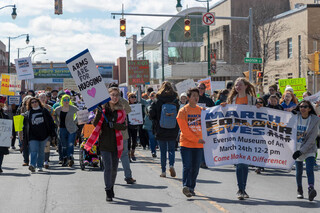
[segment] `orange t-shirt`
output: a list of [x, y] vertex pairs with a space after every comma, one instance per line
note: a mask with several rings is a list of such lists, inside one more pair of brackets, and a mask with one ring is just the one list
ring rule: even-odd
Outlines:
[[236, 102], [236, 104], [247, 105], [248, 103], [248, 99], [246, 95], [245, 97], [241, 98], [237, 97], [236, 100], [235, 104]]
[[201, 112], [202, 108], [198, 106], [194, 108], [190, 107], [189, 104], [188, 104], [179, 110], [177, 117], [177, 121], [179, 125], [181, 131], [180, 138], [180, 146], [186, 147], [189, 148], [203, 148], [203, 144], [198, 143], [199, 139], [202, 139], [201, 118]]
[[82, 130], [83, 136], [85, 138], [89, 138], [95, 127], [91, 124], [85, 124]]

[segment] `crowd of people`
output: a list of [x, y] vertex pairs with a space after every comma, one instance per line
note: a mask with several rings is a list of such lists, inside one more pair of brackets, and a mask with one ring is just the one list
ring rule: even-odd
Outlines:
[[[0, 96], [0, 119], [12, 119], [15, 114], [24, 116], [22, 131], [15, 132], [13, 126], [11, 149], [16, 149], [15, 144], [18, 139], [23, 161], [22, 166], [27, 166], [31, 172], [42, 172], [43, 168], [50, 169], [50, 148], [55, 147], [59, 155], [59, 164], [64, 167], [73, 167], [75, 162], [74, 153], [74, 148], [77, 143], [85, 150], [89, 151], [97, 148], [103, 165], [106, 196], [106, 201], [112, 201], [115, 195], [114, 186], [116, 180], [119, 160], [120, 158], [124, 171], [124, 180], [129, 184], [133, 184], [137, 181], [132, 177], [130, 163], [138, 160], [135, 151], [138, 146], [150, 150], [151, 157], [157, 158], [157, 150], [160, 150], [161, 177], [165, 179], [168, 170], [171, 177], [176, 177], [175, 164], [175, 155], [178, 148], [180, 149], [183, 170], [182, 175], [182, 193], [188, 197], [194, 196], [197, 179], [200, 168], [208, 168], [205, 161], [203, 146], [205, 142], [202, 137], [201, 122], [201, 111], [206, 108], [220, 105], [225, 108], [228, 104], [254, 105], [258, 108], [264, 107], [291, 112], [297, 115], [298, 124], [297, 129], [297, 149], [292, 156], [295, 161], [296, 173], [297, 195], [299, 199], [304, 198], [302, 184], [303, 162], [306, 161], [306, 168], [308, 184], [308, 198], [311, 202], [316, 196], [314, 170], [316, 168], [318, 132], [320, 120], [320, 102], [312, 103], [306, 100], [299, 101], [294, 94], [292, 87], [288, 86], [282, 95], [278, 90], [277, 85], [268, 86], [269, 92], [263, 96], [257, 97], [254, 86], [244, 78], [238, 78], [234, 83], [229, 82], [226, 88], [211, 96], [206, 94], [206, 84], [200, 83], [196, 88], [192, 88], [178, 95], [172, 83], [164, 81], [158, 91], [153, 91], [152, 87], [146, 88], [145, 93], [129, 92], [126, 100], [116, 83], [111, 84], [108, 89], [111, 100], [96, 109], [89, 115], [93, 118], [89, 121], [94, 127], [91, 134], [83, 141], [81, 134], [83, 125], [78, 124], [77, 112], [86, 108], [81, 95], [69, 90], [56, 90], [35, 92], [31, 90], [27, 92], [20, 92], [21, 100], [20, 106], [8, 105], [5, 96]], [[236, 164], [236, 176], [238, 187], [237, 198], [241, 200], [249, 198], [246, 188], [249, 168], [248, 164]], [[141, 103], [143, 116], [143, 124], [137, 125], [130, 122], [128, 115], [131, 111], [130, 105]], [[0, 174], [4, 155], [9, 154], [9, 148], [0, 146]], [[265, 168], [257, 167], [254, 172], [261, 174]], [[304, 92], [303, 98], [312, 95], [308, 92]], [[138, 101], [137, 96], [141, 97]], [[97, 154], [96, 150], [92, 153]]]

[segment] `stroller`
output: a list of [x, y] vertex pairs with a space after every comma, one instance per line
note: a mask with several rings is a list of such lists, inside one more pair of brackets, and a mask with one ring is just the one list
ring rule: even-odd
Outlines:
[[102, 169], [103, 171], [103, 165], [101, 159], [100, 153], [98, 147], [98, 141], [92, 146], [91, 150], [88, 151], [84, 149], [84, 146], [90, 135], [92, 131], [91, 130], [93, 129], [93, 125], [91, 124], [86, 124], [83, 129], [81, 136], [81, 140], [82, 142], [80, 146], [79, 157], [80, 164], [81, 170], [84, 170], [87, 166], [94, 167], [99, 167], [101, 171]]

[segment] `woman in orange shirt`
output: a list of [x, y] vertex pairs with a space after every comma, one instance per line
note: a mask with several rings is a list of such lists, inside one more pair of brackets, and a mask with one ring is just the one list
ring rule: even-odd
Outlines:
[[202, 108], [197, 105], [199, 98], [199, 92], [198, 88], [188, 89], [187, 96], [189, 103], [179, 110], [177, 117], [177, 121], [179, 125], [181, 131], [180, 138], [180, 145], [181, 155], [183, 166], [183, 192], [188, 198], [195, 195], [194, 191], [202, 157], [202, 150], [204, 142], [202, 138], [201, 123], [201, 112]]

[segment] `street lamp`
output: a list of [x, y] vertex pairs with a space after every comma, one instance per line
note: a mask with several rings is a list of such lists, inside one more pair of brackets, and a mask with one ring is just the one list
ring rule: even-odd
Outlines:
[[29, 44], [30, 40], [29, 39], [29, 34], [21, 34], [21, 35], [14, 37], [8, 37], [8, 74], [10, 74], [10, 41], [11, 39], [15, 39], [20, 37], [22, 36], [26, 36], [26, 44]]
[[38, 53], [34, 55], [33, 54], [32, 61], [33, 62], [34, 62], [34, 58], [38, 55], [42, 54], [46, 54], [46, 52], [42, 52]]
[[15, 19], [17, 15], [16, 10], [16, 6], [14, 5], [7, 5], [5, 6], [0, 8], [0, 10], [8, 7], [13, 7], [13, 10], [11, 15], [13, 20], [14, 19]]
[[162, 81], [163, 83], [165, 79], [164, 74], [164, 44], [163, 37], [164, 29], [161, 29], [159, 30], [148, 27], [141, 27], [141, 32], [140, 34], [142, 38], [145, 34], [144, 33], [144, 28], [150, 29], [154, 31], [161, 32], [161, 43], [162, 49], [161, 53], [162, 57]]
[[30, 57], [38, 50], [46, 51], [45, 47], [43, 47], [35, 48], [33, 45], [33, 48], [31, 52], [29, 53], [29, 57]]
[[34, 48], [34, 46], [26, 46], [28, 47], [21, 48], [17, 48], [18, 52], [18, 59], [20, 55], [20, 50], [23, 50], [31, 47]]
[[[144, 41], [142, 41], [142, 47], [143, 59], [142, 57], [143, 61], [145, 59], [144, 54]], [[128, 38], [126, 38], [125, 46], [126, 45], [127, 47], [130, 43]], [[133, 38], [131, 39], [134, 40], [136, 43], [137, 41], [137, 40]]]
[[[208, 45], [207, 48], [208, 51], [207, 52], [208, 69], [208, 75], [210, 76], [211, 67], [210, 60], [211, 56], [210, 58], [211, 53], [210, 46], [210, 27], [208, 24], [207, 29], [207, 42], [208, 40], [207, 45]], [[182, 6], [180, 2], [181, 2], [181, 0], [177, 0], [177, 3], [176, 8], [178, 12], [180, 12], [182, 8]], [[213, 0], [196, 0], [194, 1], [201, 2], [207, 2], [207, 11], [208, 13], [210, 9], [209, 6], [209, 2]]]

